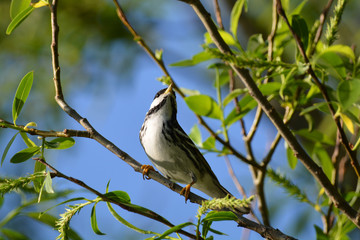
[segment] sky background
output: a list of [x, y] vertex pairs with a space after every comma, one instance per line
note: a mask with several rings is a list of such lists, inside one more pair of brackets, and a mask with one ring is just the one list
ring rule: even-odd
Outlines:
[[[76, 53], [77, 35], [83, 32], [76, 32], [72, 35], [60, 35], [60, 61], [66, 101], [93, 125], [97, 131], [142, 164], [151, 164], [140, 144], [138, 135], [146, 113], [156, 92], [165, 87], [156, 79], [164, 75], [154, 62], [132, 41], [105, 41], [91, 34], [83, 40], [81, 52]], [[70, 149], [59, 151], [47, 151], [46, 156], [49, 163], [65, 174], [79, 179], [100, 192], [104, 192], [108, 181], [110, 180], [110, 191], [119, 190], [126, 191], [130, 196], [133, 203], [149, 208], [166, 218], [175, 225], [188, 221], [194, 222], [198, 206], [189, 202], [185, 204], [183, 197], [152, 180], [146, 181], [128, 165], [91, 139], [75, 138], [76, 144]], [[128, 19], [149, 44], [153, 50], [163, 48], [165, 65], [185, 59], [202, 50], [204, 29], [190, 8], [184, 4], [176, 1], [172, 4], [167, 4], [163, 1], [157, 1], [161, 14], [131, 11], [136, 9], [131, 3], [125, 1], [129, 11]], [[69, 117], [57, 107], [51, 97], [53, 93], [50, 70], [49, 38], [43, 58], [30, 63], [15, 56], [0, 56], [4, 60], [13, 61], [9, 69], [1, 68], [0, 86], [7, 84], [7, 91], [1, 91], [3, 101], [0, 105], [6, 119], [10, 121], [12, 100], [19, 80], [30, 70], [34, 70], [34, 87], [17, 123], [24, 124], [34, 120], [38, 125], [38, 129], [51, 129], [61, 131], [65, 128], [83, 130], [79, 124]], [[312, 239], [315, 235], [313, 224], [321, 225], [319, 215], [312, 212], [306, 204], [297, 202], [268, 180], [265, 188], [269, 203], [272, 226], [299, 239]], [[71, 220], [71, 226], [85, 239], [142, 239], [149, 237], [130, 230], [115, 220], [108, 211], [105, 202], [97, 205], [97, 217], [100, 230], [108, 235], [99, 236], [92, 232], [90, 221], [91, 206], [86, 207]], [[206, 71], [207, 64], [201, 64], [197, 67], [181, 68], [169, 67], [170, 74], [179, 86], [190, 89], [198, 89], [202, 93], [217, 96], [212, 84], [214, 72]], [[292, 171], [292, 181], [310, 184], [316, 184], [312, 180], [307, 181], [308, 174], [304, 173], [302, 165], [298, 164], [296, 171], [288, 168], [282, 140], [271, 162], [272, 168], [284, 171]], [[9, 157], [25, 147], [18, 136], [9, 152], [8, 156], [0, 170], [0, 176], [15, 176], [32, 172], [33, 163], [30, 159], [20, 167], [9, 162]], [[265, 154], [276, 133], [275, 128], [264, 118], [253, 143], [255, 156], [261, 159]], [[204, 155], [223, 186], [236, 196], [240, 197], [228, 173], [224, 159], [213, 154]], [[131, 223], [142, 229], [163, 232], [168, 228], [161, 224], [115, 207], [119, 214]], [[39, 24], [39, 15], [48, 17], [47, 9], [36, 11], [10, 36], [5, 36], [5, 27], [1, 28], [1, 43], [22, 38], [26, 27], [35, 23]], [[178, 95], [178, 121], [187, 134], [197, 121], [194, 115], [188, 108], [182, 98]], [[231, 162], [248, 195], [253, 194], [252, 181], [247, 166], [238, 160], [230, 157]], [[214, 228], [230, 236], [216, 236], [216, 239], [240, 239], [246, 232], [236, 226], [234, 222], [213, 223]], [[58, 233], [45, 225], [29, 222], [32, 239], [55, 239]], [[71, 197], [84, 196], [92, 200], [97, 197], [62, 179], [53, 179], [54, 190], [69, 189], [78, 189]], [[12, 207], [18, 205], [21, 200], [17, 194], [8, 194], [0, 211], [0, 219], [4, 217]], [[230, 133], [231, 141], [241, 152], [245, 153], [239, 127], [233, 127]], [[11, 130], [0, 129], [0, 153], [15, 132]], [[52, 102], [45, 107], [39, 92], [49, 95]], [[99, 10], [114, 15], [115, 12], [110, 0], [107, 7]], [[25, 216], [10, 222], [10, 226], [17, 226], [25, 221]], [[250, 126], [255, 112], [252, 112], [245, 117], [246, 126]], [[50, 212], [58, 216], [65, 211], [63, 205]], [[303, 218], [304, 226], [294, 226], [292, 219]], [[215, 130], [219, 124], [210, 119], [205, 119]], [[258, 234], [251, 232], [249, 240], [262, 239]], [[35, 210], [42, 211], [48, 208], [52, 204], [44, 204]], [[60, 34], [68, 30], [62, 24], [60, 15]], [[200, 127], [204, 140], [208, 135], [207, 131]], [[31, 52], [31, 46], [27, 50], [25, 41], [20, 49]], [[37, 78], [46, 78], [49, 84], [45, 85]], [[54, 112], [47, 112], [48, 106], [56, 108]], [[118, 30], [129, 37], [129, 34], [118, 26]], [[224, 5], [223, 14], [227, 16], [228, 9]], [[304, 189], [314, 195], [313, 188]], [[193, 189], [195, 193], [205, 197], [205, 195]], [[205, 4], [211, 10], [212, 4]], [[72, 37], [75, 46], [71, 47]], [[142, 4], [143, 10], [148, 8]], [[306, 229], [299, 233], [300, 228]]]

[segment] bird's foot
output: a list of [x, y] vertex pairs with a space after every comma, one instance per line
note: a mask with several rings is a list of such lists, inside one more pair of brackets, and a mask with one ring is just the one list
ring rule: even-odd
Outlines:
[[189, 197], [191, 186], [195, 183], [191, 183], [187, 185], [180, 191], [180, 195], [183, 195], [185, 198], [185, 203], [186, 203]]
[[156, 170], [152, 167], [154, 166], [148, 165], [142, 165], [141, 168], [143, 170], [142, 174], [144, 181], [145, 179], [148, 180], [152, 179], [148, 176], [148, 172], [151, 170], [154, 171]]

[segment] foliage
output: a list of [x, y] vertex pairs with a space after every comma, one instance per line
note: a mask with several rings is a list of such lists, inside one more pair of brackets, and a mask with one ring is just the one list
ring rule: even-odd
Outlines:
[[[257, 101], [254, 93], [242, 84], [240, 76], [236, 76], [234, 69], [244, 70], [255, 83], [261, 95], [272, 104], [315, 164], [351, 207], [356, 209], [360, 190], [357, 154], [360, 143], [360, 94], [360, 58], [351, 46], [335, 42], [341, 38], [338, 34], [347, 0], [338, 0], [329, 19], [323, 39], [316, 39], [317, 30], [323, 27], [319, 22], [308, 19], [304, 12], [308, 1], [303, 1], [291, 9], [289, 1], [282, 1], [283, 11], [288, 20], [282, 15], [274, 19], [273, 37], [264, 38], [262, 34], [257, 33], [249, 37], [247, 47], [239, 41], [239, 30], [242, 15], [251, 10], [249, 1], [237, 0], [229, 17], [229, 30], [218, 27], [218, 32], [222, 42], [209, 32], [204, 33], [204, 40], [201, 51], [189, 58], [169, 65], [173, 67], [190, 67], [208, 63], [208, 72], [213, 73], [213, 95], [208, 95], [198, 90], [177, 88], [189, 108], [200, 120], [191, 130], [189, 136], [203, 150], [227, 157], [231, 156], [249, 165], [258, 205], [253, 204], [253, 210], [261, 215], [260, 224], [269, 225], [271, 213], [267, 205], [265, 183], [267, 179], [275, 183], [299, 203], [306, 203], [311, 211], [319, 213], [323, 226], [314, 225], [317, 239], [350, 239], [350, 234], [358, 230], [350, 218], [334, 204], [326, 186], [315, 184], [308, 186], [291, 182], [298, 167], [299, 154], [291, 143], [285, 142], [285, 150], [289, 171], [271, 169], [274, 151], [279, 147], [280, 139], [284, 135], [280, 130], [262, 159], [258, 159], [254, 153], [254, 137], [263, 121], [263, 103]], [[224, 210], [250, 204], [254, 197], [243, 200], [230, 198], [218, 199], [203, 202], [197, 215], [198, 223], [188, 222], [175, 225], [149, 209], [132, 203], [129, 194], [120, 190], [109, 192], [107, 187], [103, 195], [75, 178], [71, 178], [59, 172], [46, 161], [49, 151], [65, 150], [75, 145], [74, 135], [52, 131], [37, 131], [35, 122], [19, 125], [22, 109], [27, 108], [26, 103], [36, 75], [30, 70], [19, 82], [12, 104], [12, 122], [0, 118], [1, 132], [10, 129], [17, 130], [2, 152], [1, 165], [7, 158], [8, 151], [19, 134], [27, 147], [9, 157], [11, 163], [19, 165], [34, 158], [34, 173], [13, 179], [0, 179], [0, 191], [3, 198], [12, 194], [31, 196], [30, 200], [23, 201], [20, 206], [9, 213], [0, 223], [0, 238], [13, 239], [29, 239], [22, 232], [6, 227], [7, 223], [22, 214], [36, 221], [40, 221], [58, 230], [58, 239], [82, 239], [77, 233], [70, 228], [70, 220], [84, 208], [91, 205], [90, 225], [96, 235], [105, 235], [98, 226], [96, 208], [99, 203], [105, 202], [111, 215], [120, 223], [136, 232], [152, 235], [151, 239], [179, 239], [188, 226], [196, 227], [196, 238], [211, 239], [223, 233], [210, 227], [214, 221], [237, 221], [238, 217], [233, 212]], [[46, 0], [33, 3], [29, 0], [12, 0], [10, 11], [11, 20], [5, 33], [11, 35], [32, 14], [40, 9], [55, 11], [53, 4]], [[113, 205], [158, 221], [170, 227], [162, 233], [142, 229], [127, 221], [114, 209]], [[70, 191], [59, 191], [51, 185], [53, 177], [60, 177], [79, 185], [98, 196], [91, 200], [83, 197], [69, 198]], [[52, 201], [55, 208], [77, 200], [82, 202], [64, 207], [59, 219], [48, 213], [52, 208], [40, 213], [25, 211], [31, 206], [40, 205], [47, 201]], [[129, 26], [136, 42], [144, 48], [161, 68], [165, 69], [162, 49], [152, 53], [142, 39]], [[239, 121], [246, 152], [242, 153], [233, 144], [231, 133]], [[244, 118], [257, 111], [249, 130], [245, 125]], [[158, 79], [164, 82], [175, 82], [165, 70], [165, 76]], [[350, 173], [355, 176], [356, 187], [344, 176]], [[203, 126], [211, 135], [205, 139], [199, 126]], [[203, 118], [212, 120], [215, 126], [209, 127]], [[231, 52], [221, 49], [221, 44], [229, 45]], [[28, 137], [32, 134], [40, 136], [35, 142]], [[63, 197], [68, 199], [58, 204], [53, 202]], [[348, 146], [341, 146], [345, 139], [349, 142]], [[88, 131], [93, 139], [96, 131]], [[315, 175], [312, 181], [320, 181]], [[221, 210], [207, 213], [211, 209]]]

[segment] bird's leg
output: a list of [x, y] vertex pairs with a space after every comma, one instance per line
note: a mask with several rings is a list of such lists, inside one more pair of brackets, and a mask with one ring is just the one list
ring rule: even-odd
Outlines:
[[152, 167], [154, 166], [148, 165], [142, 165], [141, 168], [143, 171], [142, 173], [144, 181], [146, 178], [147, 180], [151, 179], [148, 175], [149, 170], [155, 171], [156, 170]]
[[187, 202], [190, 192], [190, 190], [193, 184], [195, 184], [197, 181], [197, 179], [195, 175], [191, 174], [192, 180], [192, 182], [191, 183], [187, 185], [181, 190], [180, 195], [184, 195], [185, 199], [185, 202]]

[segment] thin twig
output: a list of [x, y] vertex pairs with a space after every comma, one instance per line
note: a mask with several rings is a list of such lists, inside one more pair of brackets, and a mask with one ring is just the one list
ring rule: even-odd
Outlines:
[[329, 0], [323, 10], [319, 18], [319, 25], [317, 29], [315, 37], [309, 53], [309, 56], [312, 56], [320, 39], [322, 35], [323, 29], [323, 27], [325, 23], [326, 18], [333, 2], [333, 0]]
[[[359, 227], [360, 227], [360, 217], [357, 216], [357, 211], [351, 207], [339, 193], [337, 189], [333, 186], [323, 171], [311, 158], [300, 144], [288, 127], [283, 122], [279, 115], [259, 89], [247, 70], [239, 68], [232, 63], [229, 63], [233, 70], [246, 86], [251, 96], [255, 99], [289, 145], [295, 155], [304, 165], [317, 181], [321, 184], [329, 198], [333, 201], [335, 206], [341, 210], [345, 215]], [[198, 16], [209, 33], [209, 34], [217, 48], [223, 53], [228, 54], [233, 54], [219, 33], [216, 26], [212, 20], [209, 13], [208, 13], [199, 0], [181, 0], [190, 5]]]
[[214, 0], [215, 12], [216, 17], [217, 21], [218, 24], [220, 29], [224, 29], [224, 27], [222, 21], [220, 6], [219, 5], [218, 0]]
[[[158, 214], [150, 210], [144, 211], [140, 211], [136, 208], [127, 205], [120, 202], [114, 200], [101, 193], [80, 180], [66, 175], [59, 171], [54, 167], [40, 158], [34, 158], [34, 159], [47, 167], [52, 171], [51, 175], [52, 177], [56, 177], [63, 178], [80, 186], [81, 187], [86, 189], [101, 198], [103, 201], [115, 204], [124, 209], [131, 212], [147, 217], [171, 227], [175, 226], [164, 218]], [[183, 230], [179, 230], [178, 233], [182, 234], [192, 239], [197, 239], [196, 236]]]
[[65, 129], [62, 131], [49, 131], [41, 130], [34, 128], [30, 128], [23, 125], [15, 125], [12, 123], [2, 119], [0, 119], [0, 127], [7, 128], [9, 128], [25, 132], [31, 135], [35, 135], [43, 137], [80, 137], [91, 138], [89, 132], [85, 131], [75, 130], [69, 129]]

